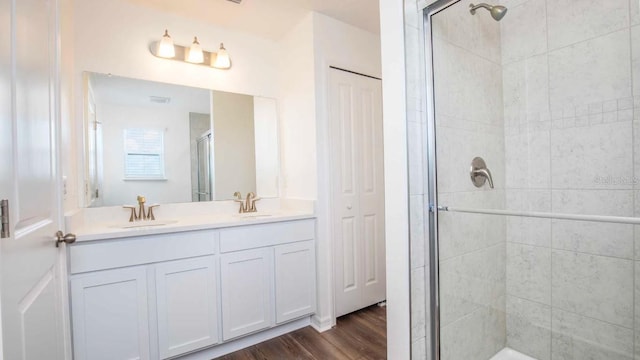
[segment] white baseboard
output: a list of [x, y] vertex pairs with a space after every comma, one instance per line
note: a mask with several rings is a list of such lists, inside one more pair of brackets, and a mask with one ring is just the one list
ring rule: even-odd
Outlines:
[[331, 318], [329, 317], [320, 318], [315, 315], [311, 317], [311, 324], [310, 324], [316, 331], [320, 332], [324, 332], [329, 330], [333, 327], [333, 323]]
[[234, 352], [259, 343], [285, 334], [302, 328], [311, 325], [310, 317], [306, 317], [282, 325], [234, 340], [209, 348], [174, 358], [174, 359], [185, 360], [209, 360]]

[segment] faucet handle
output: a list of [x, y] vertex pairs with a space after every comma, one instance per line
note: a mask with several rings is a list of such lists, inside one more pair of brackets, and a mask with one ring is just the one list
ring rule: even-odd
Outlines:
[[153, 212], [153, 208], [158, 207], [161, 205], [159, 204], [155, 204], [148, 206], [148, 212], [147, 219], [150, 220], [155, 220], [155, 217]]
[[251, 200], [251, 207], [249, 211], [250, 212], [257, 212], [256, 202], [262, 199], [260, 197], [256, 197]]
[[135, 218], [137, 217], [136, 212], [136, 208], [137, 207], [133, 206], [126, 205], [122, 207], [125, 209], [130, 209], [130, 215], [129, 222], [134, 222]]
[[235, 199], [234, 200], [235, 202], [239, 202], [240, 204], [239, 211], [237, 212], [241, 213], [245, 213], [247, 209], [245, 203], [245, 202], [242, 198], [241, 192], [237, 191], [234, 194]]

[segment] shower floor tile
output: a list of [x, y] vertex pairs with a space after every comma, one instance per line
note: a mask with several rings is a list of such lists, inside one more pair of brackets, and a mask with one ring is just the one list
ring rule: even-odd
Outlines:
[[490, 359], [491, 360], [536, 360], [536, 359], [528, 356], [509, 348], [504, 348]]

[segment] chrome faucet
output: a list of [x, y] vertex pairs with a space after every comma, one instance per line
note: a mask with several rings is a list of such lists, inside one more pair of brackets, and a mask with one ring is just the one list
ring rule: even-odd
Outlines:
[[159, 204], [156, 204], [148, 206], [148, 211], [145, 211], [145, 206], [146, 198], [142, 195], [137, 196], [138, 206], [138, 211], [136, 211], [136, 206], [125, 205], [123, 208], [130, 209], [130, 215], [129, 222], [131, 222], [143, 220], [143, 221], [150, 220], [155, 220], [155, 217], [153, 211], [154, 208], [159, 206]]

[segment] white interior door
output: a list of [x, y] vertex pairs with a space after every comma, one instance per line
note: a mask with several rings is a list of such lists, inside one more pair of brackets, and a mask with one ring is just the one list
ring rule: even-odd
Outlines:
[[59, 100], [57, 96], [57, 3], [52, 0], [0, 0], [1, 50], [0, 96], [2, 159], [0, 177], [0, 198], [9, 199], [11, 236], [0, 240], [1, 287], [3, 354], [5, 359], [64, 359], [68, 338], [63, 313], [63, 294], [58, 264], [59, 252], [55, 245], [54, 235], [61, 225], [58, 175], [56, 157], [56, 127]]
[[385, 270], [384, 203], [381, 86], [380, 80], [331, 68], [329, 97], [330, 117], [330, 136], [332, 140], [332, 200], [335, 258], [335, 316], [340, 316], [381, 301], [385, 299]]

